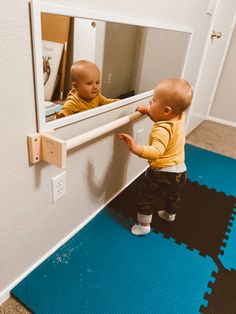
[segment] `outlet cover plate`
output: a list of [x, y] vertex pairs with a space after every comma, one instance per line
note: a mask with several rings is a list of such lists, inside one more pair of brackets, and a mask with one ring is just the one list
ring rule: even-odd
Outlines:
[[137, 143], [141, 143], [142, 142], [144, 129], [142, 128], [143, 129], [139, 129], [136, 134], [136, 139]]
[[52, 178], [52, 182], [51, 180], [52, 186], [52, 194], [53, 202], [55, 202], [66, 194], [66, 173], [65, 171]]

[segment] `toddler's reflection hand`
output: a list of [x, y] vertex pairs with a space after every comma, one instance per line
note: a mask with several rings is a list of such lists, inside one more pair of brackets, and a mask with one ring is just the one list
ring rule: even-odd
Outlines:
[[66, 116], [62, 113], [58, 112], [56, 112], [56, 119], [62, 118]]

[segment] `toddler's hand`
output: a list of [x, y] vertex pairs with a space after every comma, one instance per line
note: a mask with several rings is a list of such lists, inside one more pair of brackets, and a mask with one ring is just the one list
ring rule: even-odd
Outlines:
[[119, 133], [118, 135], [119, 139], [121, 139], [126, 142], [127, 145], [130, 151], [131, 151], [135, 154], [139, 156], [142, 154], [143, 149], [141, 145], [137, 144], [133, 137], [132, 137], [129, 135], [125, 133]]
[[140, 105], [142, 106], [138, 106], [136, 109], [136, 111], [138, 111], [144, 114], [145, 114], [149, 115], [150, 107], [151, 106], [146, 106]]
[[66, 116], [62, 113], [60, 112], [57, 112], [56, 115], [56, 119], [62, 118]]

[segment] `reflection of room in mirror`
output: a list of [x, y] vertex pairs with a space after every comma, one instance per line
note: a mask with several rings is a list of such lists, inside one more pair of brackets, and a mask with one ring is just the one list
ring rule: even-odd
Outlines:
[[182, 71], [190, 36], [188, 33], [151, 28], [123, 24], [113, 23], [106, 23], [106, 28], [103, 68], [102, 91], [110, 97], [119, 97], [123, 94], [126, 95], [139, 94], [147, 91], [153, 89], [160, 80], [171, 77], [181, 77]]
[[68, 49], [69, 59], [67, 63], [66, 90], [67, 94], [70, 88], [69, 69], [73, 61], [81, 59], [86, 59], [95, 62], [100, 68], [102, 75], [102, 92], [108, 97], [118, 97], [124, 95], [129, 95], [138, 94], [154, 88], [158, 81], [165, 78], [172, 77], [180, 77], [182, 72], [183, 65], [189, 41], [190, 34], [183, 32], [152, 28], [109, 22], [105, 23], [105, 27], [100, 27], [104, 22], [97, 21], [94, 28], [94, 21], [85, 19], [75, 18], [72, 24], [71, 31], [74, 35], [70, 37], [70, 41], [68, 45]]
[[[66, 37], [68, 40], [66, 61], [64, 60], [64, 72], [63, 84], [61, 84], [62, 72], [62, 60], [61, 60], [56, 83], [50, 103], [47, 103], [46, 120], [48, 121], [55, 118], [55, 112], [59, 110], [71, 88], [70, 73], [70, 68], [73, 62], [83, 59], [89, 60], [97, 64], [101, 72], [101, 91], [104, 96], [108, 98], [118, 98], [122, 99], [148, 91], [153, 89], [159, 81], [166, 78], [181, 77], [187, 51], [191, 34], [187, 32], [139, 26], [110, 22], [98, 21], [80, 18], [70, 18], [69, 24], [65, 27], [60, 26], [63, 33], [66, 29]], [[52, 37], [57, 37], [59, 28], [51, 27], [43, 16], [42, 21], [43, 34], [50, 32]], [[51, 14], [46, 14], [47, 18], [53, 18], [58, 16]], [[65, 16], [59, 16], [62, 18], [68, 18]]]
[[74, 27], [74, 48], [71, 44], [69, 49], [73, 49], [73, 61], [80, 59], [87, 59], [96, 63], [100, 68], [102, 75], [101, 85], [102, 93], [109, 98], [123, 98], [145, 92], [154, 88], [159, 80], [169, 77], [181, 77], [182, 70], [190, 38], [190, 34], [185, 32], [165, 30], [111, 22], [96, 21], [96, 28], [91, 27], [92, 20], [75, 18]]

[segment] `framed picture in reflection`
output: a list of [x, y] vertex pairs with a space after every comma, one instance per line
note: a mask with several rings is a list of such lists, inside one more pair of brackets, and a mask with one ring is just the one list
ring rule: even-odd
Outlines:
[[42, 52], [43, 72], [44, 90], [45, 100], [50, 101], [51, 101], [53, 94], [59, 78], [59, 70], [62, 57], [63, 49], [64, 44], [55, 42], [43, 40], [42, 43]]

